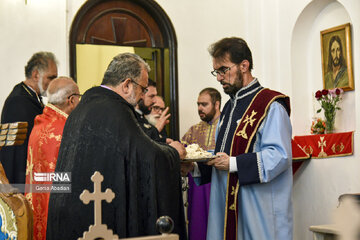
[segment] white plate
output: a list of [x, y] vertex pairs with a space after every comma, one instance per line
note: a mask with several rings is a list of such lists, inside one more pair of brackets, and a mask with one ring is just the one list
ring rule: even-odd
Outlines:
[[188, 162], [206, 162], [210, 160], [214, 159], [218, 156], [212, 156], [210, 157], [193, 158], [185, 158], [181, 161]]

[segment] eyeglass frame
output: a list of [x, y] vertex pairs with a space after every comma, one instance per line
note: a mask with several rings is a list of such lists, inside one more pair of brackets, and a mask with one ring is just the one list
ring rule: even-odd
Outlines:
[[146, 87], [143, 86], [134, 80], [132, 79], [130, 79], [130, 81], [141, 87], [142, 93], [145, 94], [148, 92], [148, 86]]
[[81, 94], [74, 93], [70, 95], [66, 98], [70, 99], [72, 96], [78, 96], [79, 98], [79, 100], [82, 96], [82, 94]]
[[166, 107], [162, 108], [159, 106], [152, 106], [152, 109], [157, 112], [160, 110], [163, 112], [166, 108], [164, 108]]
[[238, 64], [235, 64], [237, 63], [233, 64], [232, 66], [228, 67], [223, 67], [225, 66], [220, 67], [225, 69], [223, 70], [216, 69], [212, 71], [211, 70], [211, 74], [215, 77], [217, 77], [217, 75], [219, 75], [223, 77], [224, 75], [225, 77], [226, 72], [228, 72], [233, 67]]

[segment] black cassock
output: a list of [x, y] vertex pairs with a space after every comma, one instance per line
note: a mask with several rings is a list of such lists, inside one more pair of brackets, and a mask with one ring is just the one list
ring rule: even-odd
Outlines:
[[162, 136], [158, 131], [156, 127], [149, 123], [148, 121], [143, 114], [138, 113], [140, 112], [135, 111], [135, 115], [138, 121], [140, 126], [147, 135], [152, 139], [158, 142], [166, 143], [166, 136]]
[[78, 198], [85, 188], [93, 193], [93, 183], [90, 179], [95, 171], [99, 171], [103, 176], [102, 191], [109, 187], [115, 193], [115, 197], [111, 203], [102, 200], [102, 223], [107, 225], [119, 238], [158, 234], [155, 224], [158, 217], [165, 215], [170, 216], [175, 222], [174, 233], [178, 233], [181, 239], [186, 239], [180, 177], [180, 162], [178, 153], [175, 149], [167, 145], [157, 143], [149, 138], [141, 129], [135, 117], [134, 108], [115, 92], [101, 87], [94, 87], [86, 92], [78, 106], [70, 115], [65, 125], [56, 168], [56, 172], [71, 172], [72, 176], [71, 183], [72, 193], [51, 193], [49, 204], [49, 210], [47, 228], [47, 239], [76, 239], [83, 236], [83, 231], [88, 231], [89, 225], [94, 224], [94, 206], [92, 201], [87, 206]]
[[33, 91], [22, 82], [15, 86], [5, 102], [2, 110], [1, 119], [1, 123], [9, 123], [21, 121], [28, 122], [27, 138], [23, 144], [19, 146], [9, 146], [0, 150], [0, 160], [4, 168], [7, 177], [10, 183], [24, 184], [26, 175], [26, 165], [27, 155], [28, 139], [34, 124], [34, 119], [37, 115], [42, 113], [43, 109], [42, 104], [34, 91]]

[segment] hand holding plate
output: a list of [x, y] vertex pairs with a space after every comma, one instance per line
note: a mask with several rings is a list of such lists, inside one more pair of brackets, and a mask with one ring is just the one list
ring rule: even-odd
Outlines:
[[229, 164], [230, 158], [227, 154], [222, 152], [218, 152], [216, 155], [216, 158], [215, 158], [211, 160], [206, 163], [208, 165], [213, 166], [218, 169], [220, 170], [229, 171]]

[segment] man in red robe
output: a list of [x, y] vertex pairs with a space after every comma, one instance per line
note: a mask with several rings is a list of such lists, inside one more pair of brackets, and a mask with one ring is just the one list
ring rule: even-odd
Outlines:
[[51, 182], [38, 182], [34, 180], [34, 173], [53, 173], [55, 169], [57, 159], [61, 141], [63, 129], [68, 116], [77, 105], [81, 96], [77, 85], [71, 78], [65, 77], [59, 77], [51, 82], [47, 90], [48, 102], [42, 113], [35, 118], [34, 125], [29, 139], [26, 175], [26, 184], [30, 184], [29, 190], [26, 194], [26, 198], [30, 201], [33, 209], [34, 223], [34, 235], [33, 239], [46, 239], [46, 230], [48, 210], [48, 205], [50, 192], [37, 192], [33, 184], [51, 184]]

